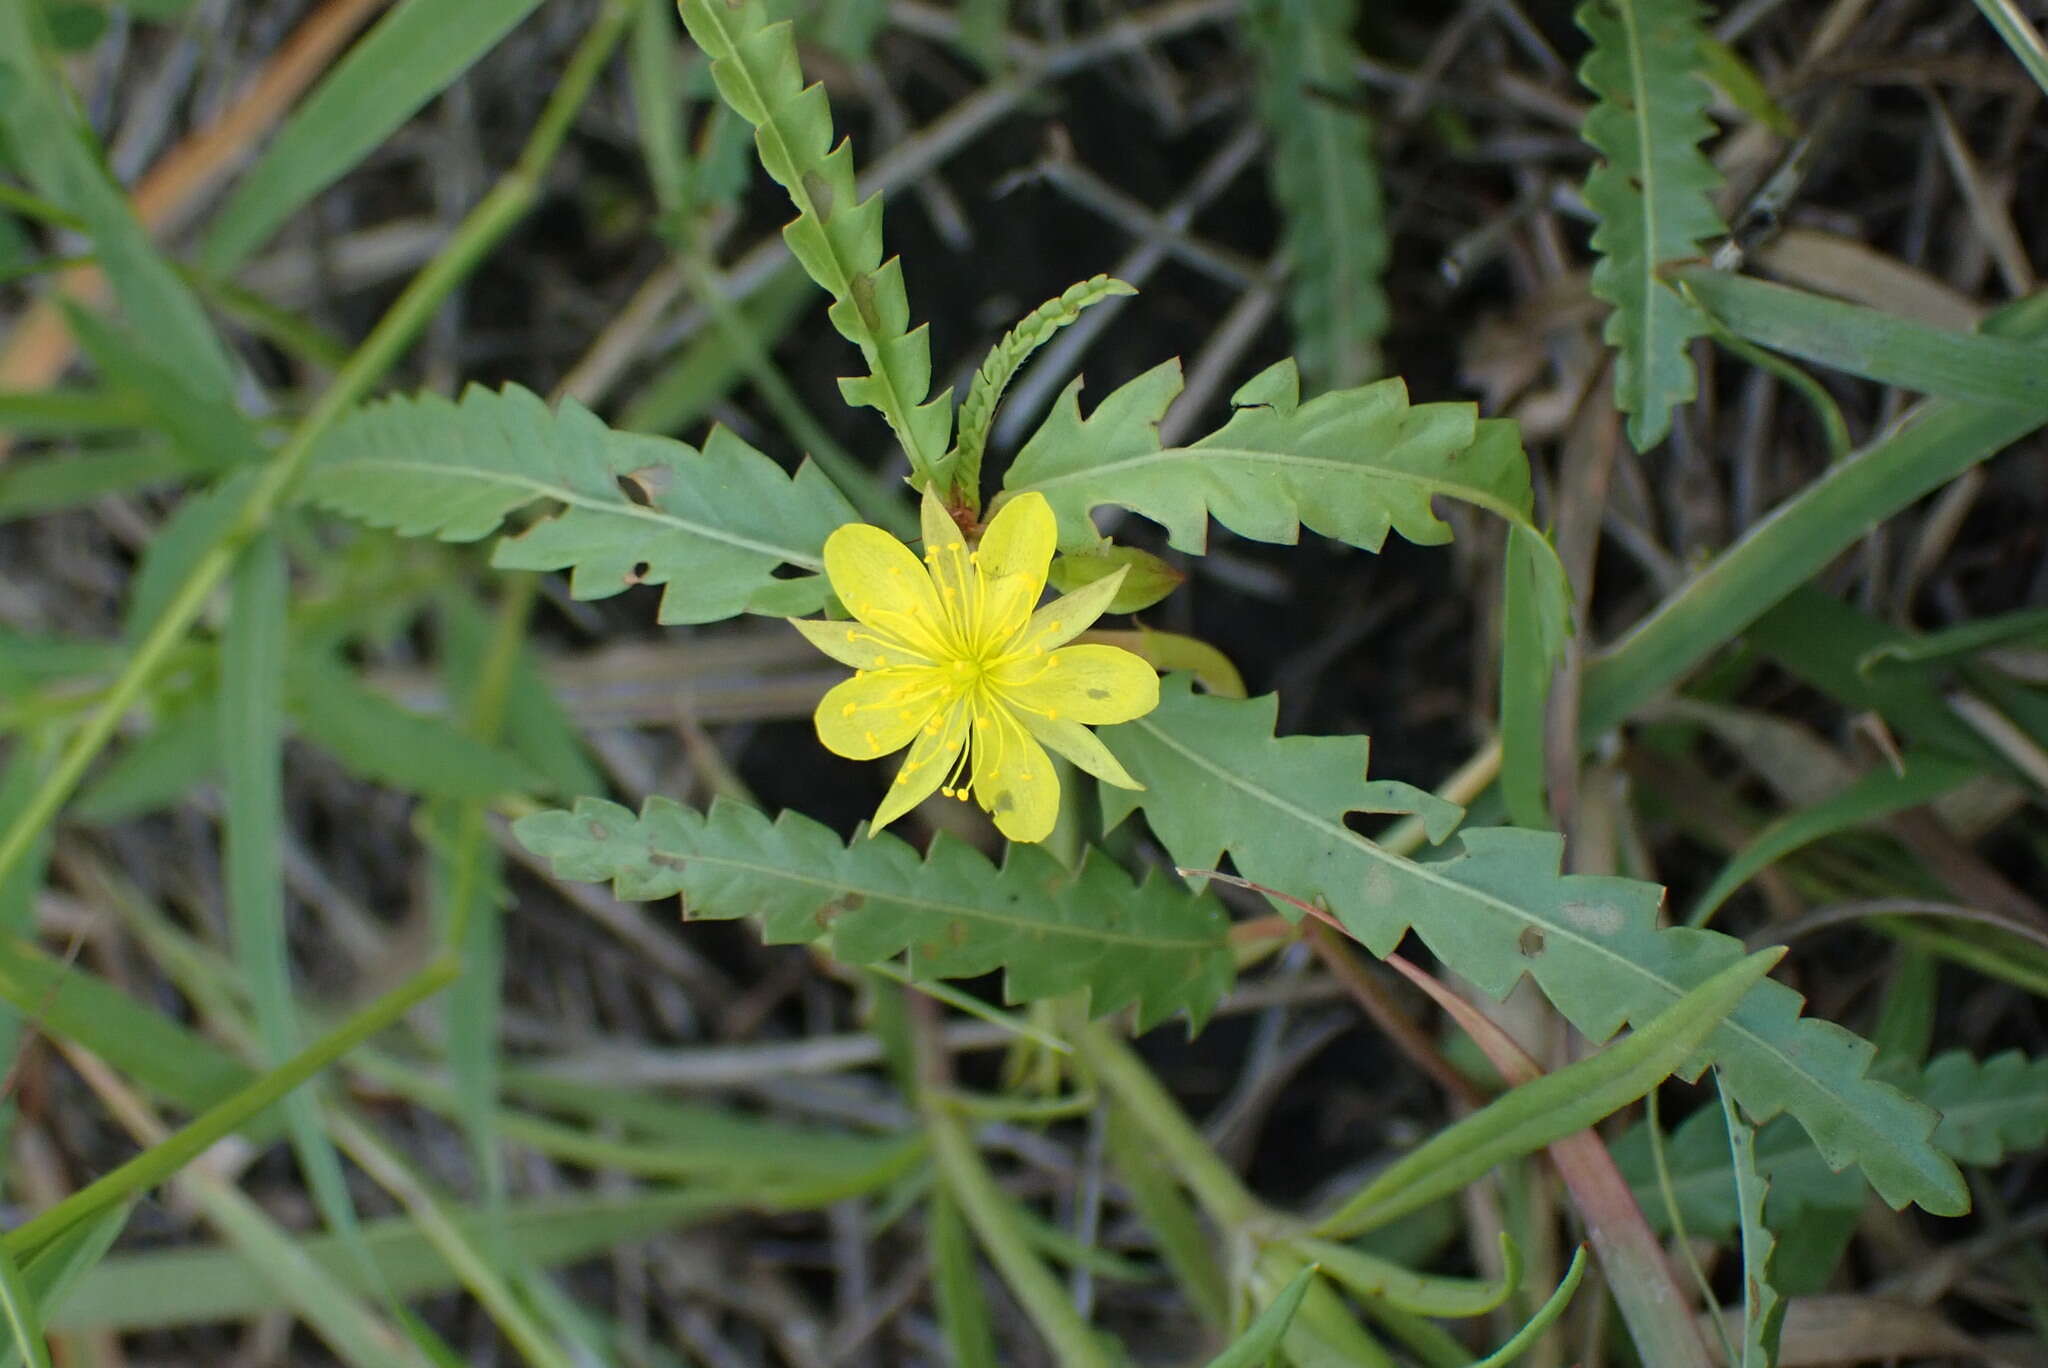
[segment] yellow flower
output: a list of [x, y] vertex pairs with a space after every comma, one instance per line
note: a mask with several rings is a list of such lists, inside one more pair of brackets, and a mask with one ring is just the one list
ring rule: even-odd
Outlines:
[[891, 534], [868, 524], [846, 524], [832, 533], [823, 548], [827, 575], [855, 622], [790, 620], [819, 649], [858, 672], [826, 693], [814, 716], [819, 737], [832, 752], [854, 759], [875, 759], [909, 745], [910, 752], [871, 822], [876, 832], [937, 790], [965, 800], [971, 794], [1012, 841], [1037, 842], [1051, 834], [1059, 807], [1059, 783], [1046, 747], [1106, 782], [1130, 789], [1142, 788], [1086, 726], [1129, 721], [1155, 708], [1159, 694], [1156, 672], [1133, 653], [1109, 645], [1065, 645], [1100, 616], [1122, 580], [1121, 571], [1038, 609], [1056, 543], [1056, 520], [1042, 494], [1013, 497], [991, 520], [973, 552], [944, 508], [927, 489], [921, 513], [926, 564]]

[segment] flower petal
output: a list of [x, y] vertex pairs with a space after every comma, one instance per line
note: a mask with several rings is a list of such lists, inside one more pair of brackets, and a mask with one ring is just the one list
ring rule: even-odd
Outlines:
[[1032, 578], [1042, 591], [1057, 544], [1057, 522], [1044, 495], [1033, 491], [1011, 498], [996, 512], [984, 531], [976, 554], [983, 574], [994, 577], [1021, 575]]
[[974, 628], [973, 613], [976, 598], [973, 568], [963, 534], [938, 496], [927, 486], [919, 509], [924, 547], [924, 560], [929, 569], [929, 577], [952, 629], [963, 642], [971, 640]]
[[1134, 778], [1100, 740], [1083, 725], [1063, 719], [1049, 719], [1041, 716], [1026, 714], [1019, 719], [1035, 738], [1085, 771], [1110, 784], [1127, 789], [1142, 790], [1145, 786]]
[[869, 835], [873, 835], [929, 797], [944, 783], [966, 740], [970, 710], [962, 704], [946, 712], [934, 714], [924, 724], [870, 824]]
[[897, 670], [864, 671], [828, 690], [815, 711], [814, 723], [822, 744], [835, 753], [856, 760], [875, 759], [909, 745], [944, 704], [947, 694], [945, 677], [929, 667]]
[[1005, 654], [1052, 650], [1071, 640], [1094, 623], [1106, 609], [1124, 580], [1129, 567], [1121, 567], [1115, 572], [1047, 604], [1036, 611], [1016, 638], [1005, 646]]
[[1052, 833], [1059, 811], [1059, 780], [1049, 756], [1012, 715], [1002, 709], [988, 709], [977, 715], [973, 755], [973, 789], [978, 803], [990, 813], [999, 831], [1011, 841], [1040, 842]]
[[976, 624], [978, 639], [991, 646], [1004, 644], [1024, 627], [1043, 592], [1057, 541], [1057, 522], [1044, 496], [1032, 491], [1007, 501], [989, 522], [973, 559], [983, 581]]
[[1034, 661], [1005, 662], [989, 675], [1005, 701], [1022, 711], [1052, 720], [1095, 725], [1125, 722], [1146, 714], [1158, 705], [1159, 679], [1152, 666], [1134, 654], [1119, 647], [1090, 643], [1058, 649], [1036, 670]]
[[930, 579], [914, 554], [892, 535], [873, 525], [854, 523], [836, 528], [825, 541], [824, 556], [827, 573], [837, 596], [857, 620], [891, 637], [900, 648], [938, 659], [950, 654], [943, 632], [944, 617]]
[[800, 619], [785, 619], [819, 650], [838, 662], [864, 671], [911, 666], [928, 666], [933, 663], [922, 655], [907, 649], [895, 635], [852, 622]]

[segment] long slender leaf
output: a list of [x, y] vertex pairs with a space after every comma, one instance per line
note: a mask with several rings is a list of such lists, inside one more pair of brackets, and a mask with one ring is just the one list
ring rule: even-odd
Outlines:
[[1357, 0], [1253, 0], [1244, 20], [1258, 60], [1258, 110], [1269, 140], [1268, 179], [1284, 220], [1282, 243], [1289, 267], [1288, 306], [1301, 370], [1316, 390], [1356, 386], [1381, 374], [1378, 342], [1390, 315], [1381, 281], [1390, 253], [1379, 173], [1372, 145], [1372, 125], [1352, 93], [1362, 55], [1352, 40], [1358, 14]]
[[1675, 271], [1675, 278], [1727, 328], [1757, 343], [1836, 370], [1927, 394], [2038, 409], [2048, 404], [2048, 345], [1935, 327], [1892, 313], [1722, 271], [1695, 266]]
[[433, 97], [463, 73], [536, 7], [540, 0], [402, 0], [345, 56], [287, 121], [214, 219], [201, 250], [202, 267], [211, 275], [228, 276], [291, 215], [366, 156]]
[[132, 325], [141, 330], [151, 356], [188, 382], [196, 394], [225, 398], [232, 394], [232, 373], [226, 353], [195, 298], [157, 250], [129, 207], [127, 197], [109, 176], [102, 157], [35, 40], [37, 27], [30, 0], [0, 0], [0, 82], [7, 90], [0, 102], [0, 133], [33, 188], [83, 222], [93, 241], [95, 253]]
[[1311, 1265], [1301, 1270], [1274, 1296], [1245, 1329], [1243, 1334], [1223, 1352], [1209, 1361], [1206, 1368], [1255, 1368], [1266, 1361], [1277, 1350], [1318, 1271]]
[[1777, 1347], [1787, 1307], [1773, 1284], [1775, 1240], [1764, 1218], [1769, 1185], [1757, 1167], [1755, 1153], [1756, 1129], [1740, 1116], [1734, 1102], [1723, 1089], [1718, 1092], [1733, 1161], [1732, 1168], [1738, 1204], [1743, 1265], [1743, 1304], [1741, 1368], [1770, 1368], [1777, 1362]]
[[[1606, 732], [1802, 586], [1871, 527], [2048, 422], [2048, 407], [1991, 406], [1951, 398], [1925, 401], [1877, 441], [1835, 466], [1777, 509], [1684, 586], [1588, 669], [1581, 697], [1581, 729], [1589, 740]], [[2048, 330], [2048, 294], [2036, 294], [2004, 311], [1985, 327], [2000, 336], [2035, 337]]]
[[1345, 1237], [1376, 1227], [1460, 1188], [1505, 1160], [1531, 1153], [1558, 1138], [1594, 1124], [1638, 1098], [1685, 1065], [1707, 1038], [1783, 955], [1781, 948], [1757, 953], [1722, 968], [1664, 1012], [1598, 1054], [1521, 1085], [1444, 1130], [1391, 1165], [1316, 1227], [1321, 1234]]

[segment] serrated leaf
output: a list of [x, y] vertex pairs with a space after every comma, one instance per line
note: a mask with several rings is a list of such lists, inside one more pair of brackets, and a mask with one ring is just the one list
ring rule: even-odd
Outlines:
[[1478, 419], [1475, 405], [1447, 402], [1413, 405], [1398, 377], [1300, 402], [1298, 376], [1291, 360], [1269, 367], [1232, 396], [1238, 412], [1220, 429], [1185, 446], [1162, 448], [1157, 425], [1182, 385], [1178, 363], [1170, 360], [1112, 392], [1084, 420], [1079, 410], [1077, 379], [1020, 453], [1005, 478], [1007, 492], [1037, 491], [1047, 497], [1060, 521], [1060, 545], [1080, 549], [1099, 540], [1088, 514], [1099, 505], [1121, 505], [1162, 524], [1177, 549], [1200, 553], [1205, 547], [1209, 517], [1253, 540], [1293, 544], [1301, 527], [1376, 552], [1391, 529], [1414, 543], [1442, 544], [1452, 533], [1430, 506], [1438, 496], [1473, 504], [1534, 533], [1536, 583], [1549, 603], [1540, 620], [1558, 625], [1569, 620], [1568, 595], [1561, 565], [1531, 521], [1533, 505], [1528, 464], [1512, 422]]
[[1088, 307], [1110, 298], [1137, 294], [1135, 287], [1105, 274], [1074, 285], [1025, 316], [993, 347], [974, 377], [959, 412], [956, 443], [937, 475], [943, 488], [950, 486], [970, 507], [979, 508], [981, 463], [988, 434], [1000, 396], [1023, 363], [1059, 330], [1075, 322]]
[[1600, 258], [1591, 277], [1593, 294], [1614, 306], [1603, 335], [1616, 350], [1616, 405], [1629, 415], [1629, 435], [1637, 450], [1646, 450], [1668, 434], [1671, 408], [1693, 398], [1697, 388], [1686, 344], [1705, 330], [1697, 311], [1657, 275], [1662, 265], [1698, 255], [1700, 241], [1725, 230], [1708, 197], [1721, 179], [1698, 145], [1715, 130], [1705, 114], [1710, 89], [1696, 73], [1705, 34], [1696, 0], [1589, 0], [1577, 10], [1576, 21], [1594, 44], [1578, 70], [1581, 83], [1597, 97], [1581, 135], [1603, 158], [1587, 177], [1583, 199], [1600, 220], [1590, 242]]
[[[825, 476], [807, 462], [792, 477], [725, 428], [714, 429], [701, 452], [673, 439], [613, 431], [572, 399], [553, 411], [529, 391], [510, 385], [502, 393], [471, 387], [457, 404], [432, 395], [372, 403], [343, 421], [320, 442], [302, 489], [307, 501], [401, 534], [470, 542], [492, 534], [511, 513], [543, 500], [562, 505], [558, 513], [497, 544], [492, 563], [506, 569], [571, 570], [571, 593], [582, 600], [605, 597], [638, 583], [667, 584], [657, 619], [663, 623], [702, 623], [732, 616], [772, 597], [776, 614], [799, 614], [820, 608], [830, 593], [822, 576], [782, 581], [774, 573], [784, 564], [818, 572], [826, 535], [858, 515]], [[627, 496], [621, 481], [635, 485], [646, 502]]]
[[[1174, 678], [1152, 715], [1098, 733], [1146, 790], [1103, 792], [1109, 821], [1142, 806], [1153, 830], [1181, 867], [1212, 868], [1227, 850], [1243, 877], [1330, 908], [1365, 947], [1384, 957], [1411, 928], [1448, 967], [1497, 999], [1530, 976], [1562, 1014], [1593, 1041], [1604, 1041], [1626, 1023], [1643, 1024], [1744, 953], [1740, 942], [1712, 931], [1657, 926], [1663, 890], [1629, 879], [1560, 874], [1562, 839], [1554, 834], [1507, 828], [1464, 830], [1456, 856], [1427, 864], [1396, 857], [1349, 830], [1346, 813], [1384, 810], [1384, 801], [1365, 780], [1365, 738], [1274, 738], [1275, 697], [1241, 702], [1195, 696], [1184, 678]], [[1766, 979], [1714, 1031], [1686, 1074], [1715, 1063], [1744, 1110], [1764, 1121], [1787, 1110], [1806, 1128], [1832, 1167], [1859, 1164], [1874, 1188], [1896, 1207], [1911, 1201], [1942, 1215], [1967, 1210], [1967, 1194], [1955, 1166], [1928, 1141], [1938, 1119], [1929, 1109], [1867, 1075], [1873, 1048], [1835, 1023], [1799, 1017], [1802, 998], [1784, 985]]]
[[[1717, 1108], [1701, 1108], [1664, 1136], [1664, 1153], [1673, 1202], [1690, 1236], [1726, 1241], [1739, 1229], [1740, 1215], [1726, 1124]], [[1771, 1184], [1766, 1217], [1777, 1230], [1791, 1226], [1809, 1209], [1857, 1210], [1865, 1199], [1866, 1188], [1854, 1175], [1830, 1170], [1805, 1133], [1790, 1117], [1781, 1117], [1757, 1129], [1754, 1152], [1757, 1171]], [[1670, 1234], [1669, 1209], [1660, 1186], [1650, 1150], [1648, 1123], [1640, 1123], [1626, 1131], [1609, 1146], [1618, 1169], [1630, 1185], [1647, 1219], [1658, 1234]]]
[[612, 882], [618, 896], [635, 901], [682, 895], [688, 916], [715, 919], [757, 917], [769, 943], [810, 943], [829, 936], [833, 956], [848, 964], [876, 963], [906, 952], [918, 978], [969, 977], [1003, 969], [1008, 1000], [1022, 1003], [1085, 989], [1097, 1014], [1135, 1003], [1142, 1026], [1183, 1010], [1199, 1025], [1232, 982], [1226, 918], [1220, 904], [1155, 876], [1136, 884], [1109, 859], [1093, 853], [1071, 872], [1035, 846], [1013, 846], [999, 868], [970, 847], [941, 835], [926, 856], [886, 833], [844, 843], [827, 827], [790, 811], [773, 820], [741, 804], [720, 800], [704, 815], [657, 796], [637, 815], [615, 804], [586, 797], [572, 809], [531, 815], [514, 824], [515, 835], [565, 878]]
[[1905, 1083], [1906, 1088], [1943, 1114], [1934, 1138], [1937, 1145], [1962, 1162], [1979, 1165], [2001, 1163], [2010, 1152], [2039, 1149], [2048, 1139], [2048, 1058], [2031, 1059], [2014, 1050], [1980, 1061], [1961, 1050], [1931, 1060], [1919, 1078]]
[[880, 194], [859, 200], [849, 142], [834, 144], [831, 111], [822, 85], [805, 84], [789, 22], [772, 22], [763, 0], [681, 0], [680, 11], [691, 36], [710, 58], [713, 77], [725, 102], [756, 129], [756, 148], [765, 171], [788, 191], [798, 217], [784, 228], [784, 238], [803, 269], [834, 298], [827, 315], [841, 335], [859, 347], [871, 374], [841, 379], [841, 394], [848, 403], [872, 406], [884, 415], [918, 476], [929, 477], [946, 453], [952, 420], [949, 390], [927, 401], [931, 377], [929, 342], [924, 326], [912, 330], [899, 262], [883, 260]]
[[1388, 305], [1380, 282], [1390, 254], [1370, 119], [1341, 95], [1355, 86], [1361, 54], [1351, 39], [1357, 16], [1356, 0], [1258, 0], [1247, 10], [1246, 27], [1258, 57], [1258, 109], [1269, 139], [1268, 180], [1283, 217], [1282, 246], [1289, 264], [1288, 306], [1302, 370], [1317, 389], [1356, 385], [1380, 372], [1378, 341], [1388, 323]]
[[1737, 1198], [1743, 1267], [1743, 1335], [1740, 1362], [1743, 1368], [1772, 1368], [1787, 1307], [1771, 1280], [1776, 1241], [1765, 1221], [1765, 1206], [1770, 1186], [1757, 1165], [1755, 1128], [1740, 1116], [1726, 1089], [1719, 1089], [1719, 1100], [1732, 1157], [1732, 1171]]

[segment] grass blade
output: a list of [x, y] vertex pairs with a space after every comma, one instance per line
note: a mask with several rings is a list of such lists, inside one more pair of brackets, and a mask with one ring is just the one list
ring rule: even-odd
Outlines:
[[0, 101], [0, 130], [18, 167], [37, 191], [81, 220], [93, 242], [95, 254], [131, 324], [143, 333], [153, 359], [183, 377], [197, 393], [226, 398], [232, 394], [232, 374], [227, 355], [196, 299], [158, 251], [134, 215], [125, 194], [110, 177], [100, 153], [35, 42], [38, 25], [31, 0], [0, 0], [0, 81], [7, 89]]
[[1255, 1368], [1266, 1363], [1279, 1345], [1316, 1276], [1317, 1269], [1312, 1265], [1304, 1268], [1289, 1281], [1247, 1327], [1243, 1335], [1221, 1354], [1209, 1361], [1207, 1368]]
[[285, 124], [215, 218], [200, 252], [203, 269], [210, 275], [228, 276], [293, 213], [369, 154], [428, 101], [456, 79], [535, 8], [540, 0], [403, 0], [352, 48]]
[[0, 1316], [4, 1316], [12, 1344], [11, 1353], [34, 1368], [52, 1368], [36, 1300], [11, 1255], [0, 1248]]
[[237, 1130], [322, 1069], [402, 1016], [406, 1011], [443, 989], [456, 975], [454, 963], [442, 959], [365, 1008], [283, 1064], [263, 1074], [164, 1140], [1, 1237], [0, 1246], [16, 1257], [35, 1251], [66, 1230], [168, 1177], [220, 1139]]
[[1447, 1128], [1393, 1164], [1316, 1227], [1318, 1235], [1346, 1239], [1386, 1223], [1461, 1188], [1503, 1161], [1531, 1152], [1560, 1137], [1592, 1125], [1642, 1095], [1682, 1067], [1711, 1032], [1783, 955], [1782, 946], [1752, 954], [1720, 971], [1645, 1026], [1593, 1056], [1514, 1089], [1481, 1110]]
[[1697, 266], [1676, 271], [1675, 278], [1705, 309], [1730, 330], [1754, 342], [1830, 368], [1918, 392], [1992, 404], [2013, 404], [2037, 409], [2048, 404], [2048, 346], [1934, 327], [1894, 314], [1773, 283]]
[[[1883, 437], [1848, 460], [1839, 463], [1776, 510], [1671, 597], [1588, 669], [1581, 701], [1581, 732], [1590, 741], [1611, 729], [1812, 578], [1871, 527], [2048, 422], [2048, 403], [2027, 408], [1936, 398], [1915, 408]], [[1995, 330], [2001, 336], [2035, 337], [2048, 330], [2048, 294], [2036, 294], [1996, 315]]]

